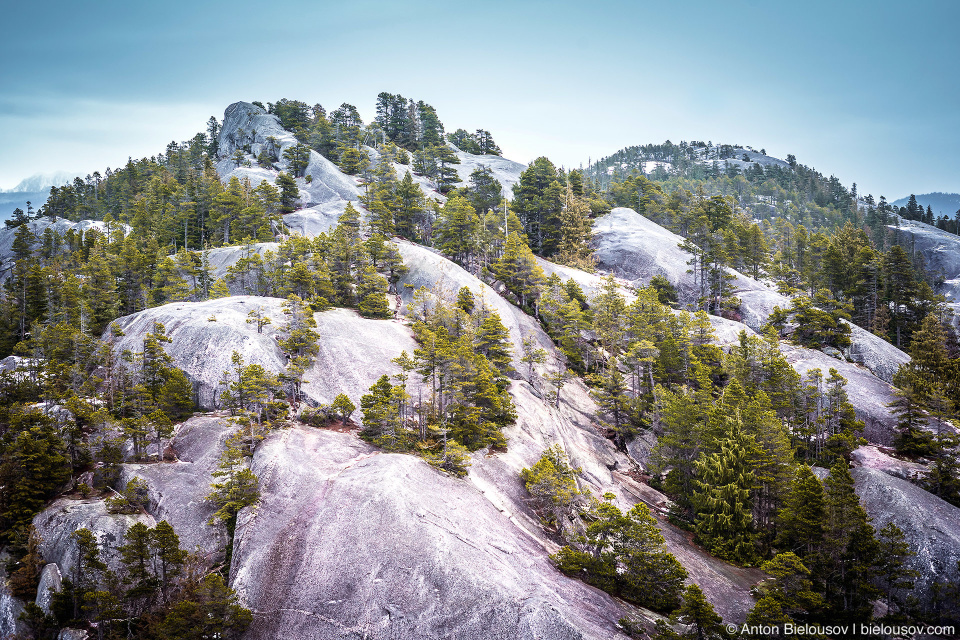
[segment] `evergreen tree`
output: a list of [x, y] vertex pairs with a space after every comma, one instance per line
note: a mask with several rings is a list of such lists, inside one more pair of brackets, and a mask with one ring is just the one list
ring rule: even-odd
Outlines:
[[698, 539], [716, 556], [742, 564], [751, 564], [757, 561], [757, 554], [752, 527], [752, 506], [750, 502], [750, 491], [755, 482], [754, 475], [750, 470], [748, 453], [756, 444], [743, 433], [738, 415], [729, 420], [728, 432], [718, 443], [718, 452], [701, 456], [695, 463], [700, 479], [695, 481], [699, 489], [693, 495], [697, 513], [696, 528]]
[[810, 467], [802, 465], [797, 468], [793, 486], [779, 515], [777, 544], [797, 554], [803, 559], [812, 559], [824, 542], [826, 511], [826, 507], [823, 486]]
[[279, 205], [281, 213], [289, 213], [297, 210], [299, 199], [299, 188], [295, 179], [285, 172], [280, 172], [276, 179], [276, 183], [280, 190], [279, 199]]
[[689, 584], [683, 594], [683, 603], [675, 614], [677, 620], [691, 627], [688, 637], [698, 640], [705, 640], [722, 638], [726, 637], [725, 631], [721, 625], [723, 619], [716, 614], [712, 606], [707, 600], [701, 588], [695, 584]]
[[222, 577], [216, 573], [211, 573], [189, 589], [181, 600], [174, 605], [159, 625], [159, 630], [163, 637], [172, 640], [207, 640], [213, 638], [225, 640], [239, 640], [252, 622], [252, 613], [240, 605], [235, 593], [225, 583]]
[[824, 493], [826, 512], [824, 524], [824, 543], [813, 569], [813, 575], [824, 583], [826, 600], [835, 615], [853, 621], [868, 620], [872, 609], [869, 599], [877, 592], [871, 583], [877, 558], [878, 548], [873, 528], [854, 490], [854, 482], [846, 462], [841, 460], [834, 465], [824, 483]]
[[523, 229], [530, 241], [531, 248], [535, 253], [549, 257], [557, 250], [560, 232], [560, 217], [565, 187], [559, 179], [554, 164], [544, 157], [539, 157], [521, 173], [520, 180], [513, 188], [514, 196], [512, 206], [523, 225]]

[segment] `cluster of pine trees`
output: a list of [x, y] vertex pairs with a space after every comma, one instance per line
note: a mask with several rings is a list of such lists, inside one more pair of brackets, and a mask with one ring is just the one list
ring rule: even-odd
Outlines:
[[[365, 125], [355, 105], [345, 103], [329, 114], [320, 104], [311, 106], [301, 101], [284, 99], [263, 107], [270, 113], [277, 115], [283, 127], [293, 133], [301, 143], [283, 152], [294, 168], [294, 177], [301, 177], [311, 149], [337, 164], [345, 174], [369, 177], [374, 164], [384, 165], [383, 159], [373, 162], [367, 149], [374, 148], [387, 154], [386, 162], [409, 166], [415, 175], [429, 177], [439, 192], [446, 194], [460, 178], [453, 166], [460, 163], [449, 143], [468, 153], [480, 155], [500, 155], [500, 150], [489, 131], [478, 129], [473, 135], [462, 129], [445, 135], [444, 126], [433, 107], [421, 100], [415, 101], [396, 94], [382, 92], [377, 96], [375, 120]], [[258, 160], [261, 165], [270, 166], [279, 159], [276, 153], [263, 152]], [[242, 161], [243, 153], [239, 150], [238, 163]]]
[[53, 595], [49, 615], [33, 602], [37, 587], [36, 577], [43, 566], [34, 541], [13, 578], [14, 593], [29, 601], [22, 618], [32, 637], [41, 640], [57, 638], [60, 629], [94, 627], [98, 637], [107, 640], [131, 637], [190, 640], [214, 637], [228, 639], [240, 638], [252, 620], [251, 612], [238, 604], [236, 595], [217, 572], [208, 573], [204, 569], [204, 561], [180, 548], [179, 537], [169, 523], [162, 521], [152, 528], [138, 521], [127, 529], [117, 558], [105, 557], [94, 533], [85, 527], [71, 533], [71, 543], [75, 545], [76, 560], [72, 569], [63, 579], [62, 589]]
[[[364, 426], [363, 437], [390, 450], [417, 451], [432, 464], [457, 475], [464, 475], [469, 464], [467, 452], [484, 447], [504, 449], [507, 444], [500, 430], [516, 421], [507, 374], [513, 371], [509, 333], [496, 312], [490, 310], [482, 300], [477, 300], [469, 288], [463, 287], [453, 300], [450, 292], [419, 290], [415, 293], [413, 333], [418, 345], [411, 358], [405, 351], [393, 361], [401, 368], [392, 385], [388, 376], [382, 376], [361, 399]], [[415, 373], [420, 377], [419, 384], [410, 377]], [[417, 396], [410, 393], [414, 386]]]

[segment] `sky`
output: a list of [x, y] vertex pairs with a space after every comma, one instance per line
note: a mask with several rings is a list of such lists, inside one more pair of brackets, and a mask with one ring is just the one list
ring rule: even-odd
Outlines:
[[83, 175], [161, 152], [170, 141], [189, 139], [234, 101], [297, 99], [331, 109], [349, 101], [370, 121], [378, 92], [398, 93], [433, 105], [447, 128], [488, 129], [507, 157], [525, 163], [541, 155], [567, 167], [576, 167], [634, 144], [698, 140], [748, 145], [783, 159], [787, 154], [864, 192], [893, 199], [912, 193], [960, 191], [960, 1], [822, 1], [774, 2], [768, 0], [672, 1], [386, 1], [137, 2], [106, 0], [90, 3], [54, 1], [5, 3], [0, 41], [0, 188], [8, 189], [30, 175], [65, 170]]

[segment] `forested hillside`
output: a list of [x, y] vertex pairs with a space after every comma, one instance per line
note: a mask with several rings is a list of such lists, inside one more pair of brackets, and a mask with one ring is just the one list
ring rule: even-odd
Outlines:
[[[57, 187], [35, 215], [20, 211], [0, 233], [4, 278], [0, 311], [0, 534], [10, 557], [5, 631], [35, 638], [53, 638], [64, 628], [95, 630], [101, 638], [330, 637], [388, 628], [394, 637], [473, 637], [489, 624], [498, 638], [725, 637], [720, 616], [739, 624], [908, 622], [960, 623], [959, 565], [926, 562], [931, 554], [956, 560], [960, 527], [957, 429], [960, 365], [956, 326], [940, 288], [960, 272], [938, 271], [899, 221], [936, 222], [940, 242], [959, 229], [910, 204], [900, 210], [799, 163], [745, 147], [698, 142], [631, 147], [582, 169], [564, 168], [541, 156], [525, 166], [505, 160], [488, 130], [447, 129], [429, 103], [381, 92], [372, 123], [347, 102], [332, 110], [290, 99], [234, 104], [196, 136], [161, 153]], [[860, 500], [892, 477], [864, 474], [867, 454], [909, 480], [901, 490], [953, 532], [946, 539], [930, 535], [899, 511], [876, 527], [874, 505]], [[877, 390], [870, 399], [840, 371], [854, 371]], [[895, 418], [867, 426], [869, 400]], [[434, 585], [441, 607], [426, 606], [417, 582]], [[627, 235], [639, 212], [652, 245]], [[626, 263], [649, 256], [649, 271]]]

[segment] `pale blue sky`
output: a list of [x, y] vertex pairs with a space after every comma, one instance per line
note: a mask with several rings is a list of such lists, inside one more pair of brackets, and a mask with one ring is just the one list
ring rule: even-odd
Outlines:
[[398, 93], [434, 104], [447, 128], [489, 129], [507, 157], [526, 162], [542, 154], [571, 167], [631, 145], [669, 140], [711, 140], [763, 147], [772, 155], [795, 154], [799, 161], [891, 200], [912, 192], [960, 190], [960, 2], [783, 2], [740, 0], [719, 2], [489, 1], [220, 2], [110, 2], [19, 2], [5, 9], [0, 41], [0, 187], [9, 188], [31, 174], [62, 169], [87, 173], [161, 151], [168, 141], [188, 139], [232, 101], [292, 98], [333, 108], [347, 100], [369, 120], [379, 91]]

